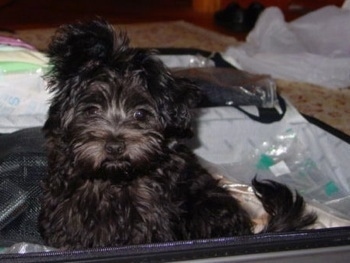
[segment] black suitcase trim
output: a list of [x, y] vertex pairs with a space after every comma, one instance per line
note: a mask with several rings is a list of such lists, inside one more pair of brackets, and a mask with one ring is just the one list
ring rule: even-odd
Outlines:
[[334, 228], [283, 233], [270, 233], [245, 236], [202, 240], [184, 241], [166, 243], [143, 245], [127, 246], [111, 248], [101, 248], [85, 250], [47, 252], [23, 254], [8, 254], [0, 255], [1, 262], [106, 262], [165, 262], [201, 259], [206, 259], [211, 258], [213, 263], [217, 258], [237, 256], [286, 251], [343, 246], [350, 244], [349, 228], [344, 227], [340, 228]]

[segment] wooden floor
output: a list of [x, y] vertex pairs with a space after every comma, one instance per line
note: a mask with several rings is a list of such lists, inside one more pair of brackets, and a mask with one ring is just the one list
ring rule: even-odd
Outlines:
[[[191, 1], [185, 0], [168, 1], [150, 0], [100, 0], [96, 1], [78, 0], [0, 0], [0, 31], [13, 31], [21, 29], [52, 27], [56, 27], [62, 24], [72, 22], [83, 19], [90, 19], [97, 16], [103, 17], [112, 23], [118, 23], [120, 24], [183, 20], [214, 31], [233, 36], [240, 40], [244, 39], [246, 34], [233, 32], [229, 30], [216, 25], [213, 18], [213, 14], [204, 14], [193, 11]], [[299, 13], [292, 14], [288, 13], [287, 17], [297, 17]]]

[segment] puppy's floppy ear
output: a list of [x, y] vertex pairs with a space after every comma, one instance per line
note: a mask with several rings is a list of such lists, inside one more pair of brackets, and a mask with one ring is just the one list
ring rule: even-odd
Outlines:
[[82, 77], [92, 72], [96, 67], [111, 64], [116, 54], [123, 54], [128, 49], [129, 41], [125, 33], [121, 32], [117, 35], [112, 26], [102, 19], [98, 19], [87, 22], [80, 22], [62, 26], [57, 30], [50, 43], [48, 53], [52, 69], [49, 75], [49, 79], [55, 79], [61, 81], [77, 76]]
[[191, 126], [192, 122], [192, 114], [191, 109], [195, 107], [199, 103], [201, 95], [199, 88], [193, 83], [187, 79], [183, 78], [170, 78], [168, 83], [165, 86], [165, 97], [161, 97], [160, 94], [158, 98], [163, 104], [163, 112], [164, 120], [166, 120], [167, 124], [166, 132], [171, 136], [175, 136], [181, 138], [192, 137], [192, 130]]
[[185, 79], [176, 78], [174, 79], [170, 78], [164, 87], [160, 88], [162, 92], [158, 93], [154, 96], [158, 101], [158, 105], [160, 105], [160, 111], [164, 121], [166, 125], [166, 131], [167, 136], [172, 137], [184, 138], [188, 137], [192, 137], [192, 130], [191, 126], [192, 120], [192, 115], [191, 108], [193, 108], [197, 105], [199, 101], [200, 95], [199, 89], [193, 84], [189, 81]]
[[195, 84], [184, 78], [174, 78], [169, 71], [161, 61], [156, 58], [154, 52], [150, 51], [143, 51], [136, 55], [137, 62], [135, 64], [139, 66], [146, 80], [148, 89], [154, 99], [155, 99], [161, 119], [166, 127], [165, 131], [167, 136], [172, 137], [187, 137], [192, 135], [191, 128], [191, 113], [190, 109], [196, 106], [200, 100], [200, 90]]

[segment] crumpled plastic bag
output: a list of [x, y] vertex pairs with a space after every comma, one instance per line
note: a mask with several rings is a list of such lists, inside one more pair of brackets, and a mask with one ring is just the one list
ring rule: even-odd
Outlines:
[[306, 15], [289, 23], [285, 22], [284, 17], [280, 9], [273, 7], [267, 8], [260, 16], [255, 27], [248, 35], [245, 43], [237, 47], [231, 47], [226, 50], [223, 55], [228, 61], [242, 69], [251, 72], [259, 74], [269, 74], [276, 78], [294, 81], [310, 83], [331, 88], [346, 88], [350, 86], [350, 10], [343, 9], [333, 6], [327, 6]]
[[49, 247], [37, 244], [28, 243], [24, 242], [20, 242], [15, 244], [10, 247], [6, 248], [2, 251], [0, 251], [0, 255], [2, 252], [3, 254], [10, 253], [18, 253], [20, 254], [31, 253], [46, 252], [55, 251], [56, 249]]
[[198, 106], [199, 107], [228, 106], [243, 106], [252, 105], [265, 108], [274, 108], [278, 103], [275, 83], [270, 76], [250, 74], [233, 68], [200, 67], [199, 67], [197, 68], [181, 68], [173, 69], [172, 73], [176, 76], [187, 78], [200, 87], [202, 94], [202, 99]]

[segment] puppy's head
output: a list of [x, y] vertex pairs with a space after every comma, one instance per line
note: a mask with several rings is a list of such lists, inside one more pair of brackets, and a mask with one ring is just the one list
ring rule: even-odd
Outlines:
[[98, 20], [86, 23], [79, 23], [62, 27], [58, 30], [49, 47], [49, 55], [52, 68], [48, 76], [49, 90], [54, 94], [44, 130], [49, 142], [49, 149], [56, 147], [57, 139], [68, 147], [77, 165], [86, 166], [90, 169], [125, 169], [130, 166], [134, 167], [146, 165], [161, 152], [166, 141], [188, 136], [190, 129], [190, 113], [189, 108], [194, 106], [199, 96], [199, 90], [186, 80], [173, 77], [162, 63], [156, 59], [152, 51], [138, 50], [129, 47], [129, 41], [125, 34], [115, 32], [112, 27], [102, 20]]

